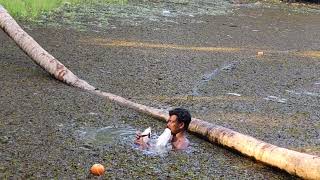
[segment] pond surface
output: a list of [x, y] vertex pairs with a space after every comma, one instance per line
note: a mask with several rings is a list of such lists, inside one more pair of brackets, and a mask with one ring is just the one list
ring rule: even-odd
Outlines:
[[[213, 4], [208, 1], [167, 1], [153, 2], [133, 1], [124, 6], [89, 6], [85, 9], [78, 7], [64, 7], [53, 14], [42, 18], [40, 24], [34, 24], [19, 22], [25, 30], [49, 52], [79, 76], [104, 91], [116, 94], [146, 105], [164, 109], [181, 106], [190, 110], [193, 116], [237, 131], [276, 145], [312, 154], [320, 155], [319, 90], [319, 49], [320, 45], [319, 14], [313, 11], [289, 7], [283, 8], [260, 4], [233, 4], [227, 1], [218, 1]], [[63, 84], [55, 80], [35, 64], [8, 38], [4, 32], [0, 32], [0, 108], [0, 179], [31, 178], [85, 179], [95, 178], [89, 174], [89, 168], [96, 163], [102, 163], [106, 168], [106, 173], [101, 179], [264, 179], [296, 179], [283, 171], [262, 164], [223, 147], [208, 142], [190, 134], [191, 148], [187, 151], [168, 151], [162, 155], [143, 151], [133, 145], [133, 139], [135, 131], [151, 127], [156, 138], [164, 129], [166, 124], [101, 98]], [[264, 56], [257, 56], [257, 51], [264, 51]]]

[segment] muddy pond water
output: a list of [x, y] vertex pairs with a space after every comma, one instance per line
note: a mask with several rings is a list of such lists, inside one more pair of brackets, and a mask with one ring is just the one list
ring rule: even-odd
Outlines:
[[[246, 4], [236, 4], [226, 1], [130, 1], [123, 6], [102, 4], [86, 6], [65, 6], [50, 14], [45, 15], [36, 22], [19, 22], [26, 31], [49, 52], [63, 63], [77, 75], [102, 90], [122, 96], [136, 102], [162, 109], [181, 107], [189, 109], [193, 117], [199, 118], [215, 124], [221, 125], [279, 146], [311, 154], [320, 155], [319, 72], [320, 23], [317, 9], [260, 3]], [[136, 147], [133, 142], [135, 131], [151, 127], [153, 131], [153, 140], [157, 138], [165, 128], [165, 123], [141, 114], [101, 98], [66, 85], [54, 79], [36, 65], [1, 30], [0, 35], [0, 129], [0, 179], [11, 179], [53, 178], [62, 179], [97, 179], [89, 174], [89, 168], [95, 163], [102, 163], [106, 168], [106, 173], [100, 179], [299, 179], [281, 170], [267, 166], [235, 152], [189, 134], [191, 146], [187, 151], [174, 151], [169, 149], [161, 153], [150, 151], [144, 151]], [[257, 56], [258, 51], [265, 52], [263, 56]]]

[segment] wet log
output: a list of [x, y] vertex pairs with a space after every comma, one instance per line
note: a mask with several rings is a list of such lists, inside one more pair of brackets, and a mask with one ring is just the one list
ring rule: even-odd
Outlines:
[[[209, 140], [210, 142], [219, 144], [235, 150], [245, 155], [272, 166], [277, 167], [288, 172], [289, 173], [307, 179], [320, 179], [320, 157], [298, 152], [273, 145], [223, 127], [214, 125], [205, 121], [193, 118], [189, 126], [189, 131], [205, 138]], [[80, 79], [75, 75], [61, 63], [46, 51], [19, 26], [16, 22], [0, 4], [0, 27], [15, 41], [17, 45], [39, 65], [57, 79], [64, 82], [69, 85], [81, 88], [89, 92], [108, 99], [117, 103], [123, 106], [128, 107], [161, 120], [167, 120], [169, 116], [167, 111], [163, 111], [158, 109], [135, 103], [124, 98], [116, 95], [98, 90], [85, 81]]]
[[245, 155], [253, 158], [259, 161], [286, 171], [291, 174], [296, 175], [302, 178], [307, 179], [320, 179], [320, 157], [299, 152], [279, 147], [262, 141], [247, 135], [242, 134], [234, 131], [230, 129], [219, 126], [214, 125], [210, 123], [197, 119], [193, 119], [189, 126], [190, 131], [207, 138], [210, 142], [220, 144], [227, 147], [237, 151]]

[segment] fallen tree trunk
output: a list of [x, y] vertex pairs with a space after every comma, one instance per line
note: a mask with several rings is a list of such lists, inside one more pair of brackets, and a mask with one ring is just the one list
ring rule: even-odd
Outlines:
[[[320, 179], [320, 157], [294, 151], [272, 145], [248, 136], [223, 127], [214, 125], [210, 123], [197, 119], [193, 118], [189, 127], [189, 131], [206, 138], [211, 142], [223, 145], [269, 165], [274, 166], [286, 171], [291, 174], [307, 179]], [[21, 28], [16, 22], [0, 4], [0, 26], [16, 43], [23, 51], [31, 57], [34, 61], [57, 79], [66, 83], [72, 86], [78, 87], [87, 91], [108, 99], [122, 105], [136, 110], [162, 120], [167, 120], [169, 116], [167, 111], [164, 111], [136, 103], [116, 95], [98, 90], [85, 81], [80, 79], [69, 70], [61, 63], [46, 51]]]
[[39, 45], [34, 39], [25, 32], [7, 12], [0, 4], [0, 26], [15, 42], [28, 56], [44, 69], [52, 75], [57, 79], [73, 86], [81, 88], [87, 90], [94, 90], [95, 88], [87, 83], [87, 82], [80, 79], [75, 75], [60, 62], [56, 59]]

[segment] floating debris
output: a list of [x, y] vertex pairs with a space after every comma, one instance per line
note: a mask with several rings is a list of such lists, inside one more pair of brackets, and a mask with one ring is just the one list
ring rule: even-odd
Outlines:
[[257, 53], [258, 56], [263, 56], [264, 54], [264, 52], [262, 51], [260, 51], [258, 52]]
[[141, 136], [144, 142], [147, 143], [148, 143], [151, 137], [151, 127], [148, 127], [148, 128], [144, 130], [141, 134]]
[[297, 95], [305, 95], [309, 96], [320, 97], [320, 93], [306, 91], [298, 92], [290, 90], [286, 90], [286, 92]]
[[277, 102], [282, 103], [286, 103], [287, 101], [287, 99], [281, 98], [274, 96], [269, 96], [263, 99], [265, 99], [265, 100]]
[[241, 95], [242, 94], [234, 93], [228, 93], [226, 94], [236, 96], [240, 97]]
[[163, 16], [171, 16], [171, 14], [169, 10], [163, 10], [162, 13]]
[[98, 115], [98, 113], [90, 112], [90, 113], [87, 114], [91, 115]]

